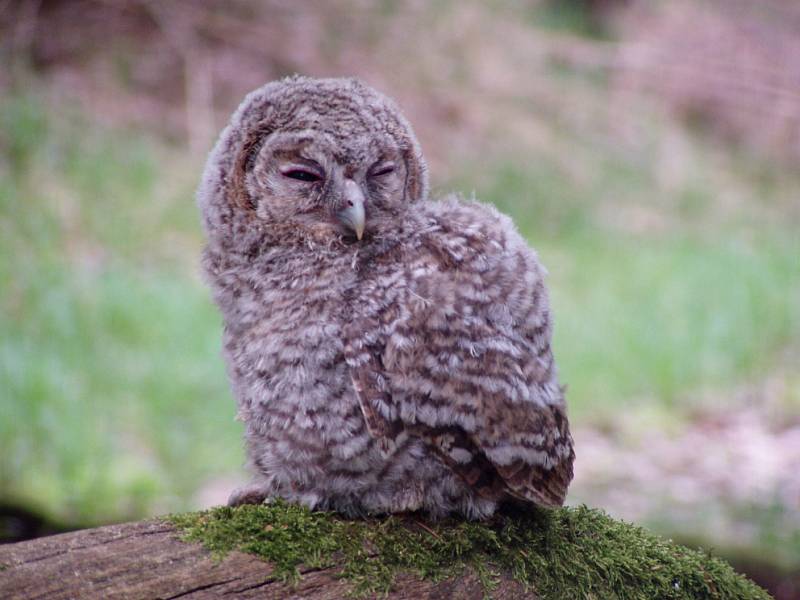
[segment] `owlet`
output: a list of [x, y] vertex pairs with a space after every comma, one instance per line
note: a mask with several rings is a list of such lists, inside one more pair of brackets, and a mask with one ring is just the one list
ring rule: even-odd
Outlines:
[[451, 196], [435, 201], [429, 200], [426, 165], [410, 125], [391, 100], [357, 80], [293, 77], [267, 84], [247, 96], [222, 133], [207, 162], [198, 194], [207, 240], [202, 265], [224, 319], [223, 351], [245, 433], [247, 453], [254, 480], [231, 495], [231, 505], [274, 498], [353, 515], [422, 510], [437, 518], [453, 512], [472, 518], [487, 518], [503, 502], [561, 506], [573, 472], [574, 451], [551, 347], [552, 323], [542, 265], [508, 218], [489, 206]]

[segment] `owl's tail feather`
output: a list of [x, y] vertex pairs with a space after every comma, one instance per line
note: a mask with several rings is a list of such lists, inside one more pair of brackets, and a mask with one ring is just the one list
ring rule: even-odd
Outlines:
[[[482, 497], [496, 501], [514, 499], [526, 504], [532, 503], [547, 508], [562, 506], [566, 496], [566, 492], [573, 475], [572, 465], [575, 453], [571, 450], [569, 456], [548, 469], [543, 466], [530, 464], [521, 459], [514, 460], [509, 465], [498, 465], [492, 462], [478, 446], [470, 435], [456, 427], [436, 429], [428, 429], [426, 438], [429, 444], [452, 470], [462, 478], [467, 485]], [[454, 460], [454, 449], [464, 450], [461, 455], [470, 457], [466, 460]], [[447, 440], [446, 448], [441, 440]]]
[[495, 466], [499, 474], [503, 478], [508, 494], [515, 498], [549, 508], [562, 506], [566, 497], [566, 493], [573, 476], [573, 469], [574, 451], [567, 459], [557, 463], [550, 470], [542, 466], [529, 464], [519, 459], [506, 466]]

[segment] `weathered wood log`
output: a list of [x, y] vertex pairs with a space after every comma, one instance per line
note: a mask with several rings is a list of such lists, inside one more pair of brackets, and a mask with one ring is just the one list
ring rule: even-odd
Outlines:
[[766, 599], [770, 596], [719, 560], [656, 538], [640, 529], [616, 522], [601, 513], [584, 509], [565, 509], [533, 516], [507, 516], [488, 524], [453, 522], [428, 524], [413, 516], [350, 521], [327, 513], [314, 513], [282, 504], [266, 507], [240, 507], [102, 527], [0, 546], [0, 598], [219, 598], [342, 598], [354, 593], [371, 597], [385, 593], [387, 598], [484, 598], [488, 592], [493, 598], [707, 598]]
[[[58, 535], [0, 547], [0, 599], [141, 598], [189, 598], [196, 599], [220, 597], [286, 599], [290, 598], [339, 599], [348, 595], [350, 583], [336, 576], [337, 566], [322, 568], [300, 567], [300, 580], [295, 584], [276, 578], [274, 568], [256, 556], [235, 551], [218, 561], [199, 544], [182, 542], [174, 525], [160, 520], [148, 520]], [[406, 574], [395, 582], [396, 590], [389, 598], [483, 598], [483, 586], [474, 574], [437, 583]], [[523, 587], [512, 580], [504, 582], [496, 598], [519, 598]]]
[[[54, 599], [91, 598], [190, 598], [195, 599], [224, 597], [241, 598], [293, 598], [338, 599], [348, 595], [349, 582], [336, 577], [337, 567], [317, 568], [300, 567], [300, 580], [295, 585], [276, 577], [274, 568], [256, 556], [235, 551], [218, 561], [199, 544], [182, 542], [174, 525], [160, 520], [148, 520], [58, 535], [0, 547], [0, 562], [5, 568], [0, 574], [0, 598], [43, 598]], [[396, 583], [397, 590], [390, 598], [483, 598], [483, 588], [479, 580], [472, 576], [436, 583], [405, 574]], [[508, 590], [497, 597], [510, 598], [523, 588], [511, 580]]]

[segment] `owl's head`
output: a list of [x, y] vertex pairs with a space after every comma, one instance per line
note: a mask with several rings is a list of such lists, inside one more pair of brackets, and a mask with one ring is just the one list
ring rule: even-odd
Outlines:
[[209, 237], [241, 235], [256, 226], [258, 230], [279, 239], [347, 239], [367, 241], [386, 232], [409, 205], [425, 197], [427, 193], [427, 171], [418, 142], [410, 126], [393, 102], [356, 79], [318, 79], [292, 77], [265, 85], [249, 94], [234, 114], [208, 159], [198, 197]]

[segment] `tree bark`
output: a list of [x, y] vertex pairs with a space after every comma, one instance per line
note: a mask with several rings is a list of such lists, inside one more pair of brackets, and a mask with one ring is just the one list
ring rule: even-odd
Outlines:
[[[199, 544], [181, 541], [177, 530], [169, 523], [156, 519], [67, 533], [0, 547], [0, 599], [70, 599], [74, 598], [133, 599], [214, 598], [339, 599], [348, 595], [349, 583], [337, 577], [338, 567], [319, 569], [300, 568], [301, 577], [296, 584], [286, 583], [275, 577], [273, 568], [258, 557], [234, 551], [219, 561]], [[484, 589], [474, 573], [467, 572], [461, 576], [438, 583], [421, 579], [411, 574], [398, 575], [388, 599], [484, 598]], [[509, 576], [501, 578], [492, 594], [493, 599], [536, 598]]]

